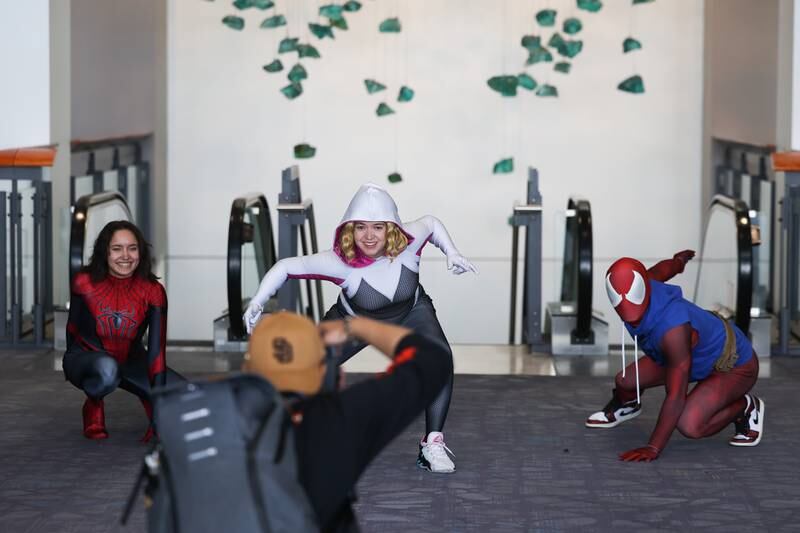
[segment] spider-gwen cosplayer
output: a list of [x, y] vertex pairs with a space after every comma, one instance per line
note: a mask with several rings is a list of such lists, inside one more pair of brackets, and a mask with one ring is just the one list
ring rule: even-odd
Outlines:
[[[338, 319], [351, 316], [364, 316], [403, 325], [441, 344], [450, 354], [450, 347], [440, 325], [430, 298], [419, 283], [420, 256], [425, 245], [430, 241], [446, 255], [448, 267], [455, 275], [470, 271], [477, 273], [476, 268], [459, 253], [441, 222], [433, 216], [426, 216], [411, 222], [401, 223], [395, 202], [384, 189], [373, 184], [365, 184], [357, 191], [335, 233], [333, 249], [309, 256], [283, 259], [275, 264], [264, 277], [244, 316], [248, 331], [252, 331], [262, 312], [263, 306], [287, 279], [325, 279], [343, 288], [337, 302], [326, 314], [324, 319]], [[434, 473], [450, 473], [456, 468], [448, 455], [442, 432], [449, 406], [453, 381], [451, 375], [445, 387], [426, 411], [426, 433], [420, 444], [417, 465]], [[341, 364], [365, 347], [363, 343], [345, 349], [337, 361]]]
[[[152, 406], [149, 400], [151, 387], [165, 385], [169, 372], [171, 380], [180, 377], [165, 366], [167, 303], [165, 290], [152, 273], [148, 246], [138, 228], [127, 221], [115, 221], [106, 225], [98, 235], [89, 264], [77, 274], [72, 281], [70, 306], [67, 327], [67, 350], [63, 358], [63, 368], [66, 380], [85, 392], [87, 397], [82, 409], [84, 434], [88, 439], [103, 439], [109, 437], [105, 426], [103, 398], [119, 387], [136, 395], [141, 401], [148, 418], [152, 422]], [[148, 441], [154, 433], [150, 424], [142, 441]], [[147, 349], [142, 342], [144, 332], [148, 331]]]
[[[642, 348], [646, 355], [632, 364], [616, 375], [613, 397], [603, 410], [593, 414], [586, 421], [586, 427], [599, 428], [613, 427], [640, 414], [639, 391], [663, 385], [667, 393], [648, 445], [621, 453], [620, 459], [626, 461], [652, 461], [663, 451], [675, 427], [688, 438], [702, 438], [716, 434], [729, 424], [734, 423], [735, 433], [728, 443], [735, 446], [756, 446], [763, 435], [764, 401], [748, 393], [758, 378], [758, 359], [748, 339], [740, 329], [711, 312], [704, 310], [683, 298], [680, 287], [663, 283], [682, 271], [686, 263], [695, 253], [687, 250], [659, 263], [647, 271], [639, 260], [624, 257], [612, 264], [606, 274], [606, 289], [611, 302], [637, 346]], [[689, 382], [697, 382], [692, 390], [688, 391]]]

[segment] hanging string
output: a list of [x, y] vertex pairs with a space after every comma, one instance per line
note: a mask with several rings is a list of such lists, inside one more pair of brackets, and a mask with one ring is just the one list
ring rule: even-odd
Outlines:
[[641, 405], [640, 394], [639, 369], [638, 362], [638, 335], [634, 335], [635, 359], [634, 357], [635, 364], [636, 382], [637, 400], [637, 404]]

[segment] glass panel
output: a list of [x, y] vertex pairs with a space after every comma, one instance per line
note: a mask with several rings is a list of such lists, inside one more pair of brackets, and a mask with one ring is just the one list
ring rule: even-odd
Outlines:
[[74, 178], [75, 201], [76, 200], [83, 196], [93, 194], [93, 180], [92, 176], [80, 176]]
[[732, 210], [718, 204], [711, 206], [709, 221], [704, 240], [698, 282], [695, 297], [695, 303], [703, 308], [720, 311], [725, 315], [734, 316], [736, 309], [736, 301], [738, 274], [738, 256], [735, 214]]
[[770, 308], [771, 290], [770, 282], [772, 243], [772, 220], [771, 203], [773, 183], [765, 180], [760, 180], [759, 184], [760, 190], [760, 203], [765, 209], [757, 212], [755, 218], [751, 219], [751, 224], [757, 225], [759, 230], [760, 244], [753, 247], [753, 261], [754, 273], [753, 300], [752, 307], [764, 312]]
[[118, 172], [115, 170], [104, 172], [103, 179], [103, 191], [118, 191], [119, 187]]
[[743, 200], [748, 206], [751, 206], [751, 183], [752, 177], [747, 174], [742, 174], [740, 180], [740, 191], [739, 198]]
[[139, 218], [138, 189], [139, 175], [138, 168], [134, 165], [127, 167], [128, 184], [127, 189], [127, 199], [129, 207], [137, 224], [141, 227], [143, 221]]
[[84, 244], [84, 256], [83, 260], [84, 264], [88, 264], [93, 248], [97, 236], [104, 226], [109, 222], [117, 220], [131, 220], [132, 218], [126, 204], [122, 201], [118, 200], [114, 200], [91, 207], [87, 213], [86, 226]]
[[27, 324], [32, 309], [34, 296], [34, 267], [33, 246], [34, 234], [33, 203], [35, 190], [30, 181], [19, 181], [19, 193], [21, 197], [21, 219], [22, 241], [20, 247], [22, 255], [22, 280], [23, 286], [21, 304], [23, 319]]
[[[258, 251], [254, 242], [246, 242], [242, 244], [242, 268], [241, 272], [242, 294], [243, 300], [249, 300], [257, 291], [260, 280], [258, 265], [256, 259]], [[257, 242], [258, 212], [258, 207], [246, 209], [244, 220], [248, 224], [253, 228], [253, 240]], [[256, 210], [254, 214], [253, 209]]]

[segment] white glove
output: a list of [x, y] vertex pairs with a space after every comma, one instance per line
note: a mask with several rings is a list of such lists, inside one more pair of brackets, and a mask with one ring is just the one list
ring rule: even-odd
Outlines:
[[251, 301], [246, 310], [243, 316], [243, 320], [245, 324], [248, 334], [251, 334], [257, 323], [261, 317], [263, 310], [262, 306], [256, 303]]
[[459, 275], [469, 271], [478, 274], [478, 269], [468, 260], [463, 256], [458, 253], [447, 255], [447, 266], [448, 270], [452, 270], [454, 275]]

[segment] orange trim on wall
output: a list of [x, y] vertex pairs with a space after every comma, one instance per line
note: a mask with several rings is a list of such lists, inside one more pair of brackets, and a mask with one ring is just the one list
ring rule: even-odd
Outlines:
[[792, 152], [777, 152], [772, 154], [772, 159], [773, 169], [776, 171], [800, 171], [800, 152], [796, 151]]
[[0, 150], [0, 167], [52, 167], [57, 151], [55, 144], [50, 146], [12, 149]]

